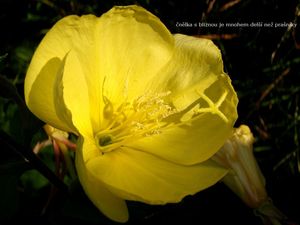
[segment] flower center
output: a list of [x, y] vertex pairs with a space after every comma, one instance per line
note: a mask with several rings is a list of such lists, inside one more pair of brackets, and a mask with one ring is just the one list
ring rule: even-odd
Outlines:
[[112, 136], [110, 135], [104, 135], [100, 137], [99, 138], [99, 145], [103, 147], [108, 145], [112, 143]]
[[159, 134], [160, 132], [160, 128], [166, 126], [167, 124], [163, 119], [177, 112], [174, 108], [165, 102], [164, 98], [170, 94], [170, 92], [166, 93], [154, 94], [147, 94], [140, 96], [131, 102], [124, 102], [115, 109], [114, 105], [112, 103], [108, 98], [104, 97], [105, 106], [103, 112], [103, 114], [106, 124], [105, 128], [98, 132], [95, 136], [99, 148], [102, 153], [108, 152], [123, 146], [134, 140], [144, 137]]
[[223, 90], [218, 99], [213, 101], [211, 98], [202, 91], [197, 91], [199, 98], [184, 109], [178, 111], [175, 107], [169, 104], [164, 100], [171, 92], [156, 94], [146, 94], [139, 97], [130, 102], [124, 102], [115, 108], [111, 101], [107, 97], [103, 96], [103, 100], [105, 105], [103, 112], [104, 121], [103, 122], [103, 129], [96, 133], [95, 138], [99, 148], [102, 153], [108, 152], [126, 145], [132, 141], [135, 141], [140, 138], [160, 134], [162, 129], [168, 126], [181, 124], [191, 120], [196, 117], [204, 113], [209, 113], [214, 114], [224, 121], [224, 123], [228, 123], [229, 121], [226, 115], [220, 109], [228, 94], [228, 90]]

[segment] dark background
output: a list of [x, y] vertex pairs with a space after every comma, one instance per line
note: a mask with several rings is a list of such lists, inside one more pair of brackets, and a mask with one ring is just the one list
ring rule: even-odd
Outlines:
[[[275, 205], [290, 218], [286, 224], [300, 224], [300, 187], [299, 126], [300, 118], [299, 103], [300, 81], [299, 76], [300, 52], [300, 30], [298, 26], [290, 28], [245, 27], [225, 28], [190, 27], [178, 26], [179, 23], [205, 23], [246, 23], [259, 22], [268, 23], [299, 22], [300, 8], [299, 1], [291, 0], [257, 0], [173, 1], [169, 0], [163, 1], [146, 0], [142, 1], [52, 0], [0, 0], [0, 135], [0, 224], [18, 224], [22, 223], [54, 225], [67, 224], [116, 224], [102, 216], [86, 197], [77, 181], [64, 180], [70, 189], [67, 193], [60, 189], [54, 189], [41, 174], [48, 172], [32, 156], [30, 150], [36, 142], [47, 138], [41, 128], [43, 124], [28, 112], [23, 102], [23, 83], [27, 67], [35, 48], [49, 28], [59, 19], [70, 14], [95, 14], [99, 16], [115, 5], [139, 4], [158, 16], [172, 33], [182, 33], [212, 39], [222, 51], [225, 71], [229, 74], [239, 97], [239, 118], [236, 125], [248, 124], [256, 137], [254, 148], [255, 155], [266, 179], [266, 188]], [[162, 206], [151, 206], [140, 203], [129, 202], [130, 218], [128, 224], [188, 224], [215, 225], [220, 224], [243, 225], [262, 225], [261, 220], [223, 184], [220, 183], [193, 196], [186, 197], [181, 203]], [[39, 156], [50, 170], [54, 169], [52, 148], [48, 147]]]

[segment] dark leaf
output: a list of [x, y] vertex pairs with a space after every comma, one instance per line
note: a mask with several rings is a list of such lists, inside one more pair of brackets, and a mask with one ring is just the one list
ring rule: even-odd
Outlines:
[[1, 198], [0, 205], [0, 216], [1, 220], [6, 220], [8, 219], [15, 214], [18, 208], [18, 203], [19, 199], [17, 187], [18, 181], [21, 174], [26, 170], [30, 168], [28, 164], [29, 163], [27, 163], [23, 161], [14, 161], [12, 162], [8, 162], [4, 164], [0, 164], [0, 200]]

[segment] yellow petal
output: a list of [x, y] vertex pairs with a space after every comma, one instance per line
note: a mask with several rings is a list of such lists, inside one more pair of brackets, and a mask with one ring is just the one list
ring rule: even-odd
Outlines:
[[132, 143], [128, 144], [129, 147], [153, 154], [162, 158], [179, 164], [188, 165], [196, 164], [204, 161], [210, 158], [223, 145], [225, 141], [230, 135], [232, 131], [232, 126], [224, 123], [225, 122], [216, 115], [207, 113], [193, 120], [188, 124], [183, 124], [165, 129], [162, 129], [160, 134], [154, 135], [139, 139]]
[[102, 113], [104, 108], [103, 97], [107, 98], [114, 104], [120, 104], [137, 96], [136, 93], [144, 93], [144, 88], [147, 83], [166, 63], [170, 58], [172, 54], [173, 42], [173, 37], [159, 19], [141, 7], [135, 6], [127, 6], [123, 7], [115, 7], [103, 15], [99, 18], [91, 15], [79, 17], [75, 16], [69, 16], [59, 21], [47, 34], [39, 46], [34, 55], [27, 74], [25, 82], [25, 96], [27, 103], [31, 88], [41, 69], [49, 59], [56, 57], [61, 59], [72, 49], [78, 52], [78, 58], [81, 63], [89, 91], [89, 97], [91, 102], [90, 109], [91, 118], [94, 130], [98, 131], [103, 123]]
[[[93, 26], [95, 23], [96, 17], [91, 15], [81, 17], [75, 16], [69, 16], [64, 18], [59, 21], [50, 29], [41, 42], [35, 52], [33, 56], [26, 75], [25, 82], [25, 98], [27, 102], [33, 84], [39, 75], [44, 66], [48, 63], [49, 60], [56, 58], [62, 61], [66, 54], [73, 48], [74, 44], [79, 42], [82, 46], [84, 48], [90, 44], [88, 40], [93, 37], [93, 33], [94, 31]], [[50, 77], [53, 73], [49, 73]]]
[[102, 16], [99, 21], [98, 44], [100, 58], [98, 62], [101, 75], [105, 76], [105, 80], [103, 83], [103, 95], [109, 99], [113, 104], [117, 106], [125, 102], [129, 102], [135, 98], [142, 95], [146, 92], [152, 89], [145, 90], [146, 86], [158, 72], [169, 60], [173, 53], [174, 41], [173, 37], [164, 25], [160, 21], [159, 19], [141, 7], [135, 6], [126, 6], [124, 7], [115, 7]]
[[170, 100], [178, 110], [182, 110], [199, 98], [201, 93], [215, 82], [224, 74], [223, 69], [223, 65], [221, 53], [217, 46], [212, 41], [205, 39], [197, 38], [180, 34], [174, 34], [175, 43], [174, 54], [166, 66], [154, 77], [153, 81], [149, 83], [153, 91], [158, 93], [170, 91], [171, 95], [169, 96]]
[[64, 106], [62, 101], [56, 97], [57, 92], [59, 87], [57, 87], [57, 82], [62, 73], [64, 65], [64, 60], [60, 60], [59, 58], [53, 58], [48, 61], [45, 64], [30, 87], [31, 91], [30, 92], [27, 100], [27, 104], [30, 110], [39, 118], [45, 122], [53, 126], [62, 130], [68, 131], [75, 132], [73, 125], [70, 120], [66, 119]]
[[78, 58], [75, 51], [71, 50], [67, 55], [65, 61], [64, 69], [62, 75], [57, 83], [58, 83], [58, 91], [58, 95], [57, 100], [61, 99], [63, 102], [68, 112], [63, 115], [68, 115], [72, 122], [76, 128], [78, 134], [86, 136], [93, 137], [93, 133], [90, 116], [90, 101], [88, 93], [88, 87], [85, 78], [81, 63]]
[[224, 143], [227, 138], [232, 134], [234, 124], [237, 118], [237, 106], [238, 100], [229, 78], [223, 71], [223, 66], [220, 51], [211, 41], [180, 35], [176, 35], [176, 53], [170, 63], [165, 69], [165, 76], [161, 75], [151, 84], [154, 90], [161, 92], [172, 91], [167, 101], [177, 109], [178, 113], [167, 118], [166, 121], [173, 124], [159, 130], [159, 134], [146, 137], [129, 144], [127, 146], [154, 154], [168, 160], [181, 164], [190, 165], [204, 161], [211, 157]]
[[[88, 92], [92, 101], [95, 103], [90, 112], [92, 121], [98, 121], [100, 109], [99, 110], [102, 97], [101, 90], [101, 86], [104, 80], [99, 76], [97, 64], [99, 51], [95, 47], [95, 43], [97, 39], [95, 35], [97, 25], [99, 18], [92, 15], [86, 15], [81, 17], [75, 16], [69, 16], [62, 19], [55, 24], [48, 32], [39, 45], [32, 59], [26, 75], [24, 88], [25, 94], [25, 100], [35, 114], [40, 109], [31, 107], [30, 103], [33, 96], [36, 98], [36, 102], [42, 102], [47, 95], [43, 94], [42, 95], [32, 94], [32, 91], [37, 92], [33, 90], [33, 86], [36, 80], [39, 79], [45, 84], [43, 86], [49, 85], [47, 90], [52, 90], [53, 88], [50, 81], [55, 80], [58, 65], [54, 66], [53, 63], [44, 74], [43, 78], [39, 78], [41, 72], [50, 59], [54, 58], [58, 61], [62, 61], [64, 58], [71, 50], [76, 49], [80, 52], [78, 61], [86, 65], [82, 69], [86, 76], [85, 79], [89, 87]], [[45, 111], [54, 112], [53, 106], [46, 101], [44, 105], [48, 104], [48, 107], [44, 107]], [[39, 116], [42, 120], [46, 121], [50, 118]], [[52, 113], [53, 115], [51, 119], [60, 120], [56, 118], [54, 119], [56, 113]], [[99, 79], [102, 79], [99, 85]], [[77, 89], [78, 91], [83, 89]]]
[[140, 201], [152, 204], [163, 204], [171, 202], [178, 202], [187, 195], [193, 194], [214, 184], [225, 175], [226, 170], [218, 166], [211, 161], [204, 162], [193, 166], [182, 166], [159, 158], [147, 153], [127, 148], [122, 148], [89, 160], [86, 165], [88, 170], [96, 177], [108, 186], [109, 186], [111, 191], [123, 198], [130, 200]]
[[95, 146], [87, 141], [80, 138], [78, 142], [78, 146], [76, 154], [76, 167], [79, 178], [85, 192], [90, 199], [97, 208], [105, 215], [111, 219], [118, 222], [126, 222], [129, 216], [128, 211], [126, 204], [124, 200], [111, 193], [103, 182], [96, 177], [94, 175], [91, 171], [87, 169], [84, 160], [84, 156], [87, 148], [89, 152], [95, 150]]

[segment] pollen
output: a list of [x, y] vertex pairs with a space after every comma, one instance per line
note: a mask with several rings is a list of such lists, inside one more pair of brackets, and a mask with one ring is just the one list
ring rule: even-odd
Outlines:
[[162, 120], [177, 112], [177, 110], [169, 104], [167, 103], [166, 99], [172, 92], [163, 92], [165, 93], [145, 94], [138, 97], [131, 102], [124, 102], [115, 108], [114, 105], [107, 97], [103, 96], [104, 104], [103, 115], [107, 122], [106, 121], [107, 126], [95, 135], [99, 148], [102, 153], [108, 152], [126, 145], [130, 142], [143, 137], [147, 137], [160, 134], [161, 133], [160, 129], [168, 124]]

